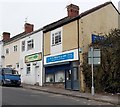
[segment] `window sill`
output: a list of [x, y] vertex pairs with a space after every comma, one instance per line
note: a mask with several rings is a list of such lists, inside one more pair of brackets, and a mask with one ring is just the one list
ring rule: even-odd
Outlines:
[[58, 43], [53, 45], [51, 46], [53, 47], [61, 44], [63, 43]]

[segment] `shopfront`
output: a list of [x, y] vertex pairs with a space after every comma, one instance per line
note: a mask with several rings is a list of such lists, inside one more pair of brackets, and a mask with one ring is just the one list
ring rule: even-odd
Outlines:
[[25, 61], [23, 64], [23, 68], [21, 70], [22, 74], [20, 75], [22, 75], [22, 79], [23, 83], [35, 85], [39, 85], [42, 86], [42, 67], [43, 69], [42, 62], [42, 53], [40, 52], [41, 53], [36, 53], [25, 56], [24, 62]]
[[45, 69], [45, 83], [53, 84], [57, 85], [55, 84], [61, 84], [61, 83], [63, 84], [65, 89], [75, 90], [79, 90], [79, 85], [78, 70], [78, 59], [77, 61], [78, 57], [77, 50], [72, 50], [74, 51], [70, 51], [59, 54], [52, 56], [48, 56], [44, 58], [45, 64], [44, 63]]

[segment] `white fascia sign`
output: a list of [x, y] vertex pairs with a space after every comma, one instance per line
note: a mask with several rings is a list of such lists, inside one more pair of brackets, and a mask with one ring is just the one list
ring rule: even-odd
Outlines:
[[57, 54], [46, 56], [44, 58], [44, 65], [53, 64], [57, 63], [66, 62], [78, 60], [78, 49], [76, 49], [74, 50], [68, 51]]

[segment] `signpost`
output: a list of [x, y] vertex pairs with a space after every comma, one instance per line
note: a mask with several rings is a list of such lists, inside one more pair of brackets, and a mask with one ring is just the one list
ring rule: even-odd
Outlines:
[[88, 63], [91, 64], [92, 74], [92, 83], [91, 92], [93, 96], [94, 94], [94, 65], [96, 65], [100, 64], [100, 57], [101, 57], [100, 53], [100, 49], [95, 49], [92, 47], [91, 47], [89, 52], [88, 53]]

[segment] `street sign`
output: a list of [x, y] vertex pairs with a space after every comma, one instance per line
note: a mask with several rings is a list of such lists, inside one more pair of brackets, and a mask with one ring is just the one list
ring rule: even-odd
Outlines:
[[94, 50], [90, 50], [88, 53], [88, 64], [96, 64], [94, 65], [100, 64], [101, 60], [100, 56], [101, 58], [100, 49], [92, 49]]
[[90, 58], [88, 60], [89, 65], [90, 64], [94, 63], [92, 64], [96, 65], [99, 65], [101, 61], [100, 62], [100, 58], [92, 58], [94, 59]]
[[105, 38], [104, 36], [100, 36], [98, 35], [92, 34], [92, 43], [96, 43], [94, 42], [99, 41], [106, 39]]
[[100, 60], [101, 54], [100, 53], [100, 49], [95, 49], [92, 47], [91, 47], [88, 53], [88, 63], [91, 64], [92, 78], [92, 83], [91, 92], [93, 96], [95, 92], [94, 89], [94, 75], [93, 77], [94, 73], [94, 71], [93, 73], [94, 69], [94, 65], [96, 65], [94, 64], [99, 65], [101, 61]]

